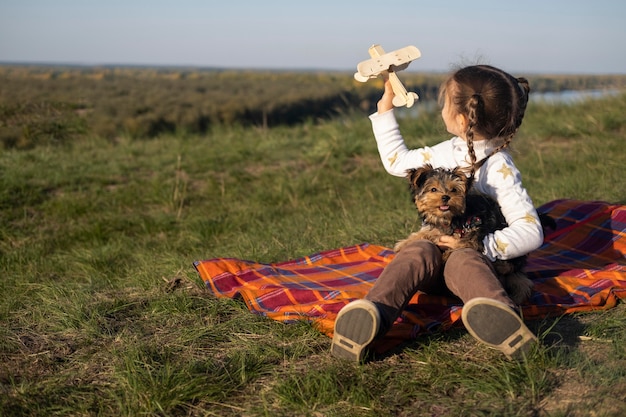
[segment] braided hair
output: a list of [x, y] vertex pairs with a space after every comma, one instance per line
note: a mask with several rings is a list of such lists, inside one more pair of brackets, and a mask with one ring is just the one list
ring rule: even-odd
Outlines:
[[[439, 98], [441, 104], [447, 95], [455, 113], [465, 115], [467, 119], [467, 128], [465, 133], [471, 165], [469, 177], [473, 178], [475, 173], [490, 156], [508, 147], [521, 125], [524, 115], [530, 90], [527, 78], [517, 78], [497, 68], [486, 65], [476, 65], [463, 68], [455, 72], [441, 87]], [[487, 140], [499, 140], [499, 145], [481, 161], [477, 161], [474, 149], [474, 138], [476, 134]]]

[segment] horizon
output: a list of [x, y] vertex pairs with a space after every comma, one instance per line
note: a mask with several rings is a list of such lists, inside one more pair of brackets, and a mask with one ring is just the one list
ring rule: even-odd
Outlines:
[[[219, 67], [192, 65], [166, 64], [161, 65], [155, 64], [94, 63], [49, 62], [20, 62], [0, 61], [0, 67], [34, 67], [52, 69], [120, 69], [124, 68], [137, 70], [144, 69], [181, 71], [218, 72], [228, 71], [239, 72], [259, 72], [312, 73], [316, 72], [325, 73], [344, 73], [352, 76], [355, 71], [347, 69], [311, 68], [275, 68], [229, 67]], [[598, 73], [576, 72], [538, 72], [528, 71], [522, 74], [533, 76], [573, 76], [626, 77], [626, 72], [618, 72], [614, 73], [602, 72]], [[408, 68], [398, 73], [401, 78], [403, 73], [418, 74], [446, 74], [450, 72], [449, 70], [420, 70]], [[518, 75], [522, 73], [515, 73]]]

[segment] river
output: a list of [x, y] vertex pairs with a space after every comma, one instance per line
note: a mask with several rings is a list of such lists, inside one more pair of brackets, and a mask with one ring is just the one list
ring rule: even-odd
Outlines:
[[[592, 100], [610, 96], [616, 96], [625, 93], [626, 91], [618, 89], [603, 89], [601, 90], [566, 90], [558, 92], [531, 92], [529, 100], [531, 102], [553, 104], [575, 104], [588, 100]], [[436, 100], [418, 100], [412, 108], [398, 108], [397, 113], [399, 118], [413, 118], [418, 117], [422, 114], [438, 110], [438, 105]]]

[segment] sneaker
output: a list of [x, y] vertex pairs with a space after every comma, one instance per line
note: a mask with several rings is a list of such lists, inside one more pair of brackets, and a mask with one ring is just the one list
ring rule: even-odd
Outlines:
[[366, 348], [372, 341], [378, 332], [380, 320], [380, 314], [377, 307], [373, 302], [364, 299], [360, 299], [352, 302], [343, 307], [337, 316], [334, 326], [334, 333], [331, 346], [331, 354], [338, 358], [347, 359], [355, 362], [359, 362], [363, 360]]
[[491, 347], [499, 350], [507, 356], [507, 358], [516, 360], [523, 359], [533, 346], [538, 343], [537, 337], [529, 330], [516, 312], [504, 303], [492, 299], [479, 297], [471, 300], [465, 304], [462, 310], [462, 321], [469, 332], [473, 337]]

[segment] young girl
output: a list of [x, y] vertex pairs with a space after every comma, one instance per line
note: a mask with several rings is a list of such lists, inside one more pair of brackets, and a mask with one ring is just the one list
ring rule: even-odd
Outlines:
[[434, 167], [453, 168], [458, 166], [466, 168], [474, 178], [473, 188], [497, 200], [509, 226], [484, 238], [484, 253], [465, 248], [454, 250], [444, 264], [441, 255], [441, 248], [455, 249], [459, 241], [453, 236], [443, 236], [437, 245], [425, 240], [417, 240], [405, 246], [387, 266], [364, 299], [351, 302], [340, 311], [336, 319], [331, 349], [333, 356], [360, 361], [372, 340], [385, 334], [417, 291], [438, 294], [453, 294], [463, 301], [462, 320], [469, 333], [483, 343], [500, 350], [509, 358], [522, 358], [538, 340], [519, 317], [518, 308], [504, 290], [489, 261], [519, 257], [542, 245], [543, 234], [536, 210], [521, 182], [520, 174], [507, 150], [508, 146], [521, 125], [528, 99], [529, 85], [525, 78], [515, 78], [502, 70], [486, 65], [464, 67], [456, 72], [442, 85], [440, 93], [443, 120], [447, 129], [454, 137], [435, 146], [412, 150], [407, 149], [394, 115], [392, 101], [394, 94], [389, 81], [385, 80], [384, 94], [378, 103], [378, 111], [370, 116], [381, 159], [386, 170], [392, 175], [404, 177], [408, 169], [430, 164]]

